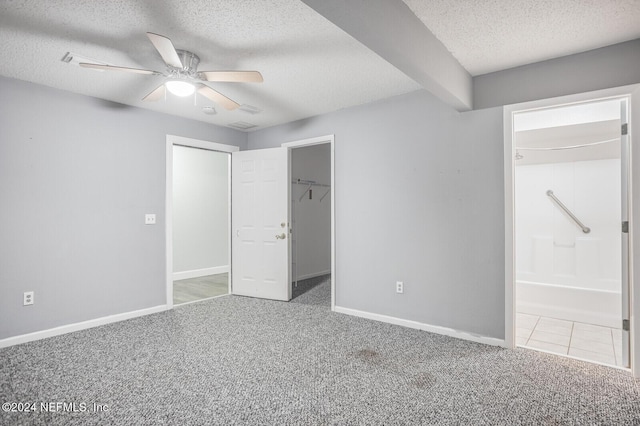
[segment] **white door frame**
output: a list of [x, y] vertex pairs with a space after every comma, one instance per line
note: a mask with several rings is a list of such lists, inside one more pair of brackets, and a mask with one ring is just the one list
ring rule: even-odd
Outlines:
[[[172, 135], [166, 135], [166, 179], [165, 210], [166, 272], [166, 303], [167, 309], [173, 309], [173, 149], [174, 145], [189, 147], [221, 152], [230, 154], [234, 152], [239, 151], [239, 147], [207, 141]], [[228, 244], [229, 264], [231, 264], [231, 155], [229, 155], [228, 192], [228, 205], [229, 235], [227, 236]], [[229, 294], [231, 291], [231, 271], [230, 269], [228, 282], [229, 288]]]
[[[330, 184], [331, 214], [331, 310], [335, 311], [336, 277], [336, 248], [335, 231], [336, 227], [335, 218], [335, 196], [336, 192], [335, 187], [335, 167], [334, 136], [333, 134], [329, 135], [306, 139], [283, 143], [280, 146], [285, 147], [289, 148], [289, 149], [328, 143], [330, 144], [331, 160], [331, 180]], [[292, 259], [290, 253], [289, 258], [289, 266], [291, 269], [291, 263]]]
[[[628, 105], [631, 105], [631, 94], [638, 89], [639, 85], [627, 86], [584, 93], [505, 106], [503, 110], [504, 130], [504, 182], [505, 204], [505, 348], [515, 348], [515, 250], [514, 180], [515, 154], [513, 128], [513, 117], [515, 113], [531, 110], [615, 98], [625, 98], [629, 99]], [[630, 367], [633, 377], [640, 377], [640, 350], [637, 349], [640, 342], [640, 330], [634, 327], [630, 336]], [[632, 273], [629, 273], [630, 318], [634, 318], [634, 294], [638, 298], [640, 294], [640, 282], [634, 282]], [[631, 186], [633, 180], [630, 169], [628, 198], [629, 206], [629, 218], [633, 217], [633, 202]], [[633, 271], [633, 235], [630, 228], [629, 237], [629, 244], [630, 272]], [[628, 160], [631, 164], [632, 149], [630, 147]], [[632, 114], [628, 112], [629, 121], [632, 122]], [[632, 142], [630, 137], [630, 146]]]

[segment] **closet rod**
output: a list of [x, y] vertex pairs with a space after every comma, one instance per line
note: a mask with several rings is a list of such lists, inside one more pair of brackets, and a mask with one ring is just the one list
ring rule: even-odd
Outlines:
[[309, 185], [314, 186], [325, 187], [330, 188], [330, 185], [322, 184], [318, 183], [314, 181], [308, 180], [296, 179], [298, 180], [292, 180], [291, 183], [296, 184]]
[[309, 180], [297, 179], [290, 182], [293, 184], [298, 184], [307, 185], [307, 187], [300, 197], [299, 198], [299, 203], [310, 190], [312, 186], [316, 186], [321, 187], [328, 188], [324, 195], [321, 197], [319, 201], [322, 202], [322, 201], [330, 191], [331, 190], [331, 186], [330, 185], [322, 184]]

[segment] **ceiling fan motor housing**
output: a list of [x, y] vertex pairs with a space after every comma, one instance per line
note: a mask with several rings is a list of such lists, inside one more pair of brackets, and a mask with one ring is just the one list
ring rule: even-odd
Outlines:
[[172, 77], [183, 77], [199, 79], [201, 78], [198, 75], [197, 68], [201, 59], [195, 54], [189, 51], [178, 49], [176, 49], [176, 53], [177, 53], [183, 65], [183, 68], [174, 67], [170, 65], [167, 65], [169, 73]]

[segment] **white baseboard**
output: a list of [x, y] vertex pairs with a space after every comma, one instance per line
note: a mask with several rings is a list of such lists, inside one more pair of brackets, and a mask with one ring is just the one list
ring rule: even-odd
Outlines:
[[213, 267], [187, 271], [177, 272], [173, 272], [173, 281], [200, 277], [204, 276], [220, 274], [224, 273], [228, 273], [230, 269], [228, 264], [223, 266]]
[[330, 269], [325, 271], [314, 273], [302, 275], [297, 278], [297, 281], [313, 278], [325, 275], [331, 274], [331, 270]]
[[506, 347], [505, 340], [483, 336], [440, 326], [436, 326], [399, 318], [336, 306], [334, 311], [340, 313], [373, 320], [425, 331], [461, 339], [494, 346]]
[[60, 335], [104, 325], [143, 316], [164, 311], [168, 309], [166, 305], [160, 305], [154, 307], [118, 314], [108, 316], [71, 324], [61, 326], [49, 329], [2, 339], [0, 339], [0, 348], [2, 348]]

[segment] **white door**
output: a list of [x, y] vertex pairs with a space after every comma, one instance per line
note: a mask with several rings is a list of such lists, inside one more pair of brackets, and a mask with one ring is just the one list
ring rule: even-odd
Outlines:
[[624, 367], [629, 367], [630, 343], [630, 335], [629, 328], [630, 323], [629, 272], [629, 242], [628, 223], [629, 219], [628, 212], [628, 193], [629, 187], [628, 183], [629, 169], [629, 144], [627, 130], [628, 125], [627, 100], [623, 99], [621, 102], [621, 197], [622, 243], [622, 268], [621, 281], [622, 311], [623, 328], [622, 333], [622, 359]]
[[291, 298], [288, 258], [289, 246], [289, 168], [287, 147], [235, 152], [232, 155], [232, 294], [287, 301]]

